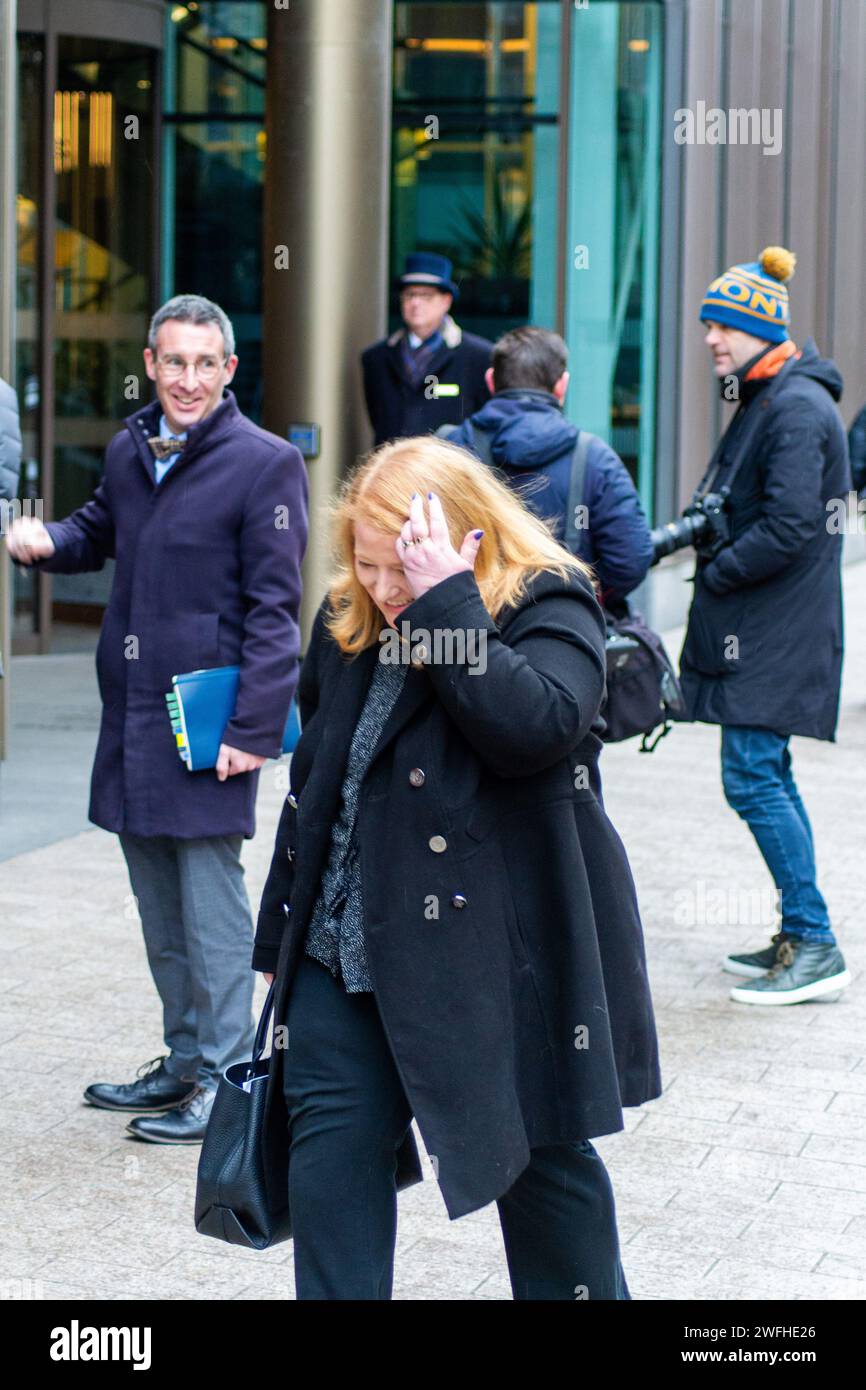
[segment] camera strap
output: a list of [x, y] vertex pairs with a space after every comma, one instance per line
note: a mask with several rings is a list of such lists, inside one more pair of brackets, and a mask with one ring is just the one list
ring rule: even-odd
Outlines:
[[727, 430], [720, 440], [703, 477], [694, 494], [694, 501], [704, 497], [712, 491], [719, 473], [724, 466], [726, 475], [725, 480], [719, 491], [725, 497], [729, 496], [736, 476], [752, 445], [755, 437], [764, 421], [763, 413], [800, 355], [791, 355], [764, 392], [745, 409], [745, 420], [742, 426], [742, 434], [730, 463], [726, 465], [722, 464]]

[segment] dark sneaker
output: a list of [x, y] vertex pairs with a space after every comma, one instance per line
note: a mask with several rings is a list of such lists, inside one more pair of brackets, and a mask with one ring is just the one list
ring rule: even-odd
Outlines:
[[203, 1141], [215, 1096], [217, 1090], [196, 1086], [193, 1091], [175, 1110], [160, 1116], [140, 1116], [128, 1123], [127, 1130], [137, 1138], [155, 1143], [170, 1144], [199, 1144]]
[[759, 1005], [784, 1005], [801, 1003], [839, 993], [851, 983], [851, 977], [838, 946], [791, 938], [779, 944], [777, 961], [766, 975], [747, 984], [732, 988], [730, 997], [737, 1002]]
[[166, 1071], [164, 1065], [166, 1058], [162, 1056], [151, 1060], [138, 1069], [138, 1080], [125, 1084], [96, 1083], [86, 1088], [83, 1098], [96, 1107], [119, 1111], [164, 1111], [178, 1106], [195, 1088], [194, 1081], [182, 1079]]
[[756, 952], [729, 955], [722, 961], [722, 968], [729, 973], [750, 978], [757, 978], [764, 975], [775, 965], [779, 947], [783, 941], [791, 939], [783, 930], [772, 937], [770, 946]]

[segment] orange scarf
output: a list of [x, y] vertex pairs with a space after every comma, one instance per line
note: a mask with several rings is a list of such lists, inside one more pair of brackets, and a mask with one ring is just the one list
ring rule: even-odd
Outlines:
[[762, 357], [750, 370], [744, 379], [746, 381], [769, 378], [775, 376], [781, 369], [787, 359], [794, 355], [798, 358], [802, 356], [802, 352], [796, 348], [795, 343], [790, 339], [783, 342]]

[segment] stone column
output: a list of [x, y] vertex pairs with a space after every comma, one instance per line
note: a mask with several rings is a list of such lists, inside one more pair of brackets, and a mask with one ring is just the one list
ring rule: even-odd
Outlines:
[[364, 406], [359, 360], [360, 349], [384, 334], [386, 328], [391, 127], [392, 0], [292, 0], [288, 6], [272, 0], [269, 8], [266, 116], [267, 148], [264, 224], [264, 329], [263, 334], [264, 424], [283, 437], [292, 423], [315, 423], [321, 430], [320, 456], [307, 460], [310, 479], [310, 538], [304, 568], [303, 634], [305, 639], [328, 582], [329, 556], [321, 508], [353, 461], [373, 442]]

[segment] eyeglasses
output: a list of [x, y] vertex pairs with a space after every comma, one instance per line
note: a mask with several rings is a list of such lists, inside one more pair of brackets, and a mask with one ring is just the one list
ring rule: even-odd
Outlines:
[[404, 302], [412, 299], [416, 299], [427, 302], [432, 301], [440, 296], [442, 292], [434, 289], [409, 287], [406, 287], [401, 290], [401, 298]]
[[228, 359], [220, 359], [210, 356], [197, 359], [195, 363], [188, 363], [176, 355], [169, 355], [157, 359], [157, 364], [166, 379], [171, 380], [180, 378], [188, 365], [192, 366], [197, 377], [204, 382], [212, 381], [216, 378]]

